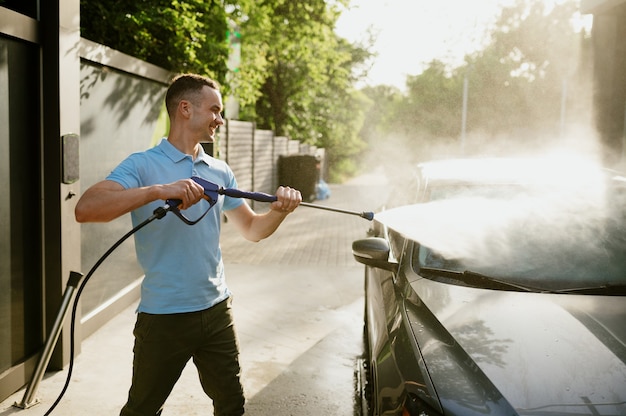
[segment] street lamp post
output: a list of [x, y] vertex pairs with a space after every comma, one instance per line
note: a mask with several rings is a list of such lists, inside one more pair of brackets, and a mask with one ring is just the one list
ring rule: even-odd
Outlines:
[[463, 155], [465, 152], [466, 130], [467, 118], [467, 113], [468, 91], [468, 78], [469, 68], [468, 71], [465, 73], [463, 85], [463, 90], [462, 113], [462, 120], [460, 146], [461, 144], [461, 154]]

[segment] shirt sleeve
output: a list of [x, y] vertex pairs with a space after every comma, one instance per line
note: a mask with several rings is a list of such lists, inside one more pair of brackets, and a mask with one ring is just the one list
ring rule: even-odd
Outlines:
[[106, 178], [106, 180], [114, 181], [122, 185], [126, 189], [134, 188], [142, 186], [135, 161], [135, 155], [131, 155], [120, 163]]

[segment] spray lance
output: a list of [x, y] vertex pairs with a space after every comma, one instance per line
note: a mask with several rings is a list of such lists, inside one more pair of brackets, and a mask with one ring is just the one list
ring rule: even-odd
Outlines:
[[[250, 199], [259, 202], [276, 202], [277, 196], [259, 192], [249, 192], [231, 188], [225, 188], [194, 175], [191, 179], [193, 180], [204, 188], [204, 194], [209, 202], [209, 209], [216, 203], [219, 195], [223, 195], [236, 198], [241, 198]], [[300, 206], [304, 206], [314, 208], [352, 215], [356, 215], [368, 220], [372, 221], [374, 217], [374, 212], [358, 212], [304, 202], [300, 202]], [[182, 220], [189, 225], [193, 225], [203, 217], [206, 213], [201, 216], [198, 220], [192, 221], [185, 217], [176, 208], [172, 211]], [[173, 200], [168, 200], [168, 205], [176, 206], [181, 202]]]
[[[62, 329], [62, 324], [67, 314], [72, 295], [76, 291], [72, 309], [70, 335], [70, 360], [66, 380], [61, 392], [43, 416], [49, 416], [60, 402], [68, 388], [72, 373], [74, 363], [75, 347], [75, 325], [79, 299], [85, 286], [95, 271], [114, 250], [133, 234], [156, 219], [162, 219], [170, 211], [188, 225], [193, 225], [199, 222], [217, 202], [219, 195], [224, 195], [229, 197], [250, 199], [259, 202], [276, 202], [277, 196], [259, 192], [249, 192], [231, 188], [225, 188], [194, 175], [191, 179], [203, 187], [206, 199], [209, 203], [209, 208], [197, 220], [191, 220], [184, 216], [177, 207], [182, 201], [174, 199], [167, 200], [165, 205], [154, 210], [152, 215], [127, 233], [109, 248], [94, 265], [83, 279], [83, 275], [78, 272], [71, 272], [55, 322], [47, 339], [42, 353], [36, 365], [35, 370], [21, 402], [16, 402], [13, 406], [25, 409], [29, 408], [39, 403], [35, 396], [36, 391], [51, 357], [54, 347]], [[374, 218], [374, 212], [359, 212], [303, 202], [299, 204], [303, 206], [358, 216], [370, 221]]]

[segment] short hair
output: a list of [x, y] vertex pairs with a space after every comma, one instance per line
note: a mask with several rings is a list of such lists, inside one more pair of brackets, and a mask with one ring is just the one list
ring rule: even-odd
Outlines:
[[186, 99], [191, 101], [195, 100], [204, 86], [209, 86], [209, 87], [219, 91], [219, 84], [215, 81], [207, 77], [195, 74], [183, 74], [175, 77], [172, 81], [167, 91], [165, 100], [166, 108], [171, 118], [175, 113], [177, 107], [181, 100]]

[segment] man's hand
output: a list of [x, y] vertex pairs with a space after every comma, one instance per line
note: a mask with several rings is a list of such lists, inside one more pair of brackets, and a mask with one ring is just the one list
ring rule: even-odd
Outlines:
[[199, 202], [204, 196], [204, 188], [196, 182], [191, 179], [183, 179], [169, 184], [163, 185], [161, 191], [162, 195], [161, 199], [166, 200], [179, 200], [182, 202], [178, 205], [178, 209], [184, 210]]
[[278, 199], [270, 205], [270, 209], [276, 211], [285, 213], [289, 213], [296, 209], [302, 201], [302, 197], [300, 191], [289, 187], [280, 186], [277, 190], [275, 195]]

